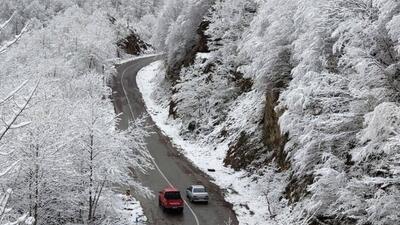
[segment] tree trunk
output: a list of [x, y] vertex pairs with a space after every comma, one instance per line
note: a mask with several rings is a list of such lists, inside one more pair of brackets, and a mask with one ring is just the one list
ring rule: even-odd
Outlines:
[[93, 186], [93, 144], [94, 146], [93, 134], [91, 134], [90, 137], [90, 150], [89, 148], [90, 153], [89, 170], [89, 206], [88, 219], [88, 223], [91, 224], [92, 224], [93, 216], [93, 202], [94, 204], [93, 195], [93, 190], [92, 192]]
[[100, 184], [99, 191], [96, 191], [96, 194], [94, 199], [93, 210], [93, 218], [95, 215], [99, 199], [101, 195], [103, 188], [105, 184], [106, 180], [105, 180]]
[[40, 146], [36, 145], [35, 150], [35, 170], [34, 174], [35, 178], [35, 192], [34, 199], [35, 197], [34, 203], [34, 207], [33, 211], [34, 211], [33, 215], [34, 221], [33, 225], [37, 225], [38, 223], [38, 217], [39, 199], [39, 160], [39, 147]]
[[32, 192], [32, 185], [33, 175], [31, 170], [29, 173], [29, 183], [28, 188], [29, 194], [28, 198], [29, 196], [29, 216], [32, 217], [32, 197], [33, 199]]

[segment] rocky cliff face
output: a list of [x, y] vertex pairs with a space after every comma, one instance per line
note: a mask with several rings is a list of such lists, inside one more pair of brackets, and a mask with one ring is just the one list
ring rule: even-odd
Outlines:
[[173, 83], [177, 83], [175, 82], [179, 79], [179, 75], [183, 67], [187, 67], [193, 64], [195, 60], [196, 54], [200, 52], [209, 52], [209, 50], [207, 44], [207, 38], [208, 38], [205, 32], [207, 30], [209, 22], [207, 21], [202, 21], [198, 27], [196, 31], [196, 35], [193, 42], [191, 43], [191, 47], [186, 50], [182, 58], [180, 58], [174, 61], [174, 63], [170, 64], [167, 65], [167, 76], [170, 80]]
[[287, 159], [287, 155], [284, 150], [284, 148], [288, 138], [288, 134], [283, 134], [280, 128], [279, 123], [279, 118], [283, 112], [275, 110], [276, 106], [278, 105], [278, 101], [281, 90], [277, 87], [268, 89], [266, 95], [265, 108], [263, 130], [263, 142], [266, 148], [267, 148], [272, 152], [272, 156], [281, 170], [287, 170], [290, 166], [290, 165]]

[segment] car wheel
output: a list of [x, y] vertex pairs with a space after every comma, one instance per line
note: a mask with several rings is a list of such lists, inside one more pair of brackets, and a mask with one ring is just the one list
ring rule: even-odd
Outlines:
[[162, 204], [160, 200], [159, 202], [159, 206], [162, 210], [164, 213], [166, 210], [166, 209]]
[[180, 208], [178, 212], [180, 214], [184, 213], [183, 212], [183, 208]]

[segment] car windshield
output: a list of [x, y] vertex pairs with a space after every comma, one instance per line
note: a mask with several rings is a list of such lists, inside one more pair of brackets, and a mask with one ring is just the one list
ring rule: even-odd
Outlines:
[[205, 188], [194, 188], [193, 191], [195, 193], [202, 193], [206, 192]]
[[181, 199], [180, 192], [166, 192], [165, 194], [165, 198], [168, 199], [176, 200], [177, 199]]

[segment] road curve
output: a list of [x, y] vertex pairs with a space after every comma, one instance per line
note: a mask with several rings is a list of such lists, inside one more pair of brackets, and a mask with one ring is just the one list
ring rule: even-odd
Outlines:
[[[138, 196], [138, 200], [141, 201], [145, 214], [148, 218], [151, 225], [225, 225], [230, 218], [232, 225], [237, 225], [238, 223], [230, 204], [224, 201], [222, 192], [215, 184], [211, 183], [209, 177], [191, 164], [186, 158], [173, 148], [168, 138], [161, 134], [160, 130], [156, 127], [150, 117], [148, 116], [148, 122], [151, 127], [152, 134], [146, 138], [147, 146], [154, 160], [156, 169], [150, 171], [146, 174], [136, 174], [142, 183], [151, 189], [156, 194], [170, 183], [181, 191], [184, 197], [183, 192], [188, 185], [195, 183], [202, 183], [209, 189], [210, 201], [209, 205], [189, 203], [185, 208], [183, 215], [166, 214], [159, 208], [157, 199], [148, 199]], [[117, 66], [118, 75], [115, 78], [112, 85], [113, 93], [113, 99], [116, 113], [121, 113], [119, 128], [126, 129], [130, 120], [143, 114], [148, 115], [141, 95], [136, 82], [136, 76], [140, 69], [161, 58], [161, 56], [151, 56], [140, 58]]]

